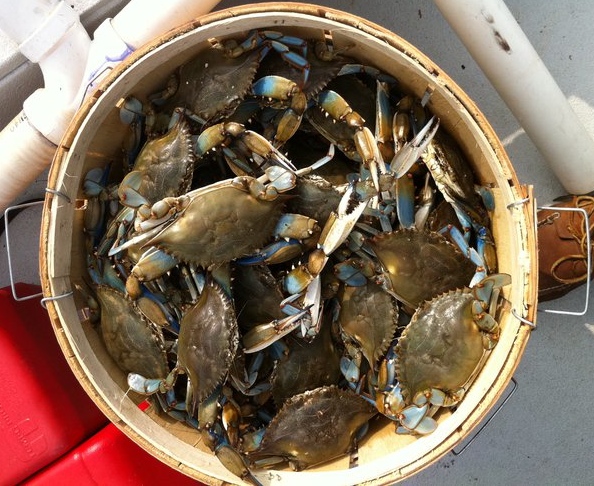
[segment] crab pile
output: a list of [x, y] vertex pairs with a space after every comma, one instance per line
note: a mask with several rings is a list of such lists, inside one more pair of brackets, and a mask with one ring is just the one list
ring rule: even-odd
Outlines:
[[165, 414], [196, 428], [203, 440], [231, 472], [257, 484], [251, 470], [287, 462], [298, 470], [350, 453], [363, 438], [371, 421], [392, 420], [396, 433], [421, 435], [434, 432], [439, 408], [456, 406], [499, 338], [498, 311], [500, 289], [510, 283], [510, 276], [497, 273], [496, 251], [489, 223], [494, 201], [488, 187], [479, 187], [462, 151], [429, 111], [430, 95], [419, 99], [403, 91], [393, 76], [350, 58], [348, 49], [334, 49], [330, 36], [306, 40], [263, 29], [240, 39], [215, 41], [175, 71], [162, 90], [141, 101], [132, 94], [121, 102], [121, 117], [128, 134], [122, 163], [87, 172], [84, 183], [90, 285], [94, 291], [89, 306], [97, 318], [107, 351], [127, 376], [131, 391], [151, 397]]

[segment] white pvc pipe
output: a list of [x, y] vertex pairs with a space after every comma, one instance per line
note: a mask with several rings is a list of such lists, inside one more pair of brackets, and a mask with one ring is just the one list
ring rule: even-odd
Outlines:
[[0, 175], [0, 211], [4, 210], [51, 163], [56, 147], [74, 114], [76, 107], [71, 104], [83, 79], [85, 61], [90, 47], [90, 39], [74, 10], [63, 1], [33, 0], [21, 0], [16, 4], [10, 0], [0, 0], [0, 27], [17, 42], [22, 53], [30, 60], [39, 64], [42, 70], [45, 87], [34, 92], [24, 103], [23, 110], [0, 134]]
[[73, 101], [83, 80], [84, 69], [91, 43], [90, 37], [80, 22], [78, 15], [66, 2], [59, 2], [46, 20], [37, 30], [19, 45], [19, 49], [30, 60], [39, 64], [43, 75], [44, 87], [36, 91], [25, 101], [23, 108], [31, 124], [53, 143], [58, 144], [78, 107], [73, 105]]
[[75, 11], [62, 0], [0, 0], [0, 29], [17, 42], [22, 53], [31, 61], [39, 63], [44, 77], [44, 88], [36, 91], [25, 101], [23, 110], [0, 134], [0, 213], [4, 211], [22, 191], [28, 187], [50, 164], [58, 144], [79, 105], [108, 70], [141, 45], [173, 28], [210, 11], [220, 0], [172, 0], [165, 2], [153, 0], [131, 0], [113, 20], [107, 19], [97, 30], [92, 44]]
[[0, 209], [3, 215], [5, 210], [20, 193], [25, 189], [46, 169], [53, 158], [56, 146], [45, 138], [42, 134], [31, 125], [24, 112], [20, 112], [0, 133], [0, 172], [2, 176], [0, 180]]
[[91, 50], [87, 64], [85, 79], [88, 80], [82, 86], [76, 100], [80, 101], [97, 86], [110, 69], [139, 47], [170, 30], [207, 13], [218, 4], [220, 0], [170, 0], [166, 2], [159, 0], [132, 0], [112, 19], [106, 19], [94, 33]]
[[218, 4], [220, 0], [132, 0], [113, 18], [112, 23], [114, 29], [128, 45], [135, 49], [158, 36], [195, 18], [207, 13]]
[[0, 29], [14, 41], [20, 45], [44, 23], [58, 4], [60, 0], [20, 0], [16, 2], [13, 0], [0, 0], [0, 11], [3, 13], [0, 16]]
[[552, 169], [563, 186], [570, 194], [584, 194], [594, 190], [594, 141], [578, 118], [549, 72], [504, 2], [500, 0], [434, 0], [436, 5], [500, 95]]

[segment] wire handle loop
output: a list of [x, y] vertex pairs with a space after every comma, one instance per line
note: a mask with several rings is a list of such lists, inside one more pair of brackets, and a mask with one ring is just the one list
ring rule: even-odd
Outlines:
[[584, 220], [587, 254], [587, 267], [584, 306], [583, 310], [578, 311], [551, 309], [539, 309], [546, 313], [579, 316], [585, 315], [588, 309], [590, 292], [590, 282], [592, 271], [592, 258], [591, 241], [589, 217], [587, 211], [583, 208], [578, 208], [550, 206], [542, 206], [538, 209], [548, 210], [578, 212], [583, 215]]
[[507, 403], [512, 396], [516, 391], [518, 387], [518, 383], [514, 376], [511, 379], [512, 388], [511, 389], [504, 399], [493, 412], [490, 416], [480, 427], [475, 433], [465, 444], [459, 451], [452, 449], [451, 453], [455, 456], [459, 456], [465, 452], [468, 448], [480, 434], [491, 422], [501, 410]]
[[23, 296], [19, 296], [17, 292], [14, 275], [10, 237], [9, 223], [10, 219], [10, 214], [12, 211], [19, 210], [38, 205], [43, 204], [43, 200], [39, 201], [35, 201], [7, 207], [4, 212], [5, 232], [6, 249], [8, 262], [9, 277], [12, 295], [15, 301], [24, 301], [39, 297], [43, 295], [43, 293], [39, 293]]

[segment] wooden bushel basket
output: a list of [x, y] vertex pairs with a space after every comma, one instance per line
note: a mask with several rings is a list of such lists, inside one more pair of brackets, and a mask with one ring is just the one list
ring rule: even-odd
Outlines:
[[348, 457], [302, 472], [285, 470], [259, 471], [255, 474], [265, 484], [386, 484], [409, 477], [447, 453], [460, 443], [485, 416], [506, 388], [523, 353], [536, 312], [537, 272], [533, 199], [529, 188], [521, 186], [500, 142], [486, 120], [466, 94], [429, 59], [395, 34], [351, 14], [307, 4], [267, 3], [244, 6], [210, 14], [167, 34], [135, 52], [117, 67], [80, 109], [59, 147], [51, 169], [43, 216], [40, 254], [42, 283], [48, 310], [59, 342], [75, 374], [87, 392], [104, 413], [133, 440], [159, 459], [190, 476], [209, 484], [237, 483], [238, 479], [228, 472], [202, 443], [196, 431], [159, 414], [151, 408], [143, 412], [137, 405], [139, 399], [127, 393], [126, 377], [105, 351], [100, 336], [84, 315], [85, 301], [76, 289], [86, 273], [83, 227], [84, 199], [81, 182], [89, 168], [103, 166], [120, 155], [124, 134], [116, 106], [119, 100], [129, 94], [140, 96], [155, 92], [163, 85], [173, 69], [191, 58], [208, 44], [210, 38], [243, 37], [252, 29], [278, 30], [305, 38], [318, 37], [325, 31], [331, 33], [335, 47], [350, 46], [347, 54], [363, 63], [377, 66], [397, 78], [405, 90], [419, 97], [431, 89], [429, 109], [440, 118], [442, 126], [454, 137], [471, 163], [479, 183], [491, 186], [496, 198], [493, 229], [498, 255], [499, 271], [512, 275], [512, 284], [504, 288], [504, 297], [509, 301], [509, 310], [503, 313], [501, 338], [457, 410], [440, 412], [437, 431], [421, 438], [395, 435], [393, 425], [387, 425], [366, 438], [358, 449], [359, 465], [349, 470]]

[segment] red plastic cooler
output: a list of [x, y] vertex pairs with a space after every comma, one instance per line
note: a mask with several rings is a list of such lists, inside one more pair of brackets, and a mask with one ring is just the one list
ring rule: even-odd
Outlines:
[[[19, 483], [34, 485], [58, 484], [79, 486], [164, 484], [195, 485], [196, 481], [160, 462], [142, 449], [111, 424], [86, 394], [70, 369], [54, 335], [47, 313], [36, 299], [17, 302], [13, 298], [9, 287], [0, 290], [0, 485], [13, 485]], [[30, 295], [40, 291], [39, 287], [25, 284], [17, 284], [18, 295]]]
[[[22, 480], [54, 461], [106, 425], [108, 421], [85, 393], [67, 364], [52, 329], [46, 312], [36, 299], [18, 302], [13, 299], [9, 288], [0, 289], [0, 355], [3, 361], [0, 370], [0, 484], [13, 484]], [[16, 287], [19, 295], [33, 294], [41, 290], [35, 286], [20, 284]]]

